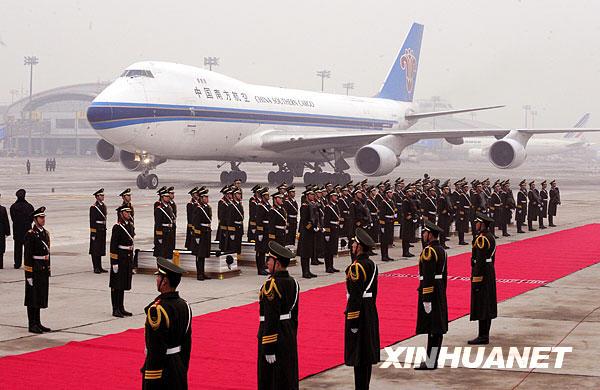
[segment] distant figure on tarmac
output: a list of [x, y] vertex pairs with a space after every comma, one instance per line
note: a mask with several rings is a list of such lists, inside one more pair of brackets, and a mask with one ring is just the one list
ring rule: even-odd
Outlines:
[[29, 160], [29, 158], [26, 162], [26, 167], [27, 173], [29, 176], [31, 169], [31, 164]]
[[48, 172], [50, 169], [50, 160], [48, 157], [45, 162], [46, 171]]
[[10, 236], [11, 232], [8, 215], [5, 207], [0, 204], [0, 269], [4, 268], [3, 267], [3, 259], [6, 247], [5, 242], [6, 244], [6, 237]]
[[16, 193], [17, 200], [15, 202], [10, 208], [10, 215], [12, 220], [13, 228], [14, 252], [14, 268], [16, 269], [20, 268], [22, 263], [23, 249], [25, 234], [31, 228], [33, 221], [32, 215], [34, 211], [34, 207], [25, 200], [26, 191], [23, 189], [19, 189]]

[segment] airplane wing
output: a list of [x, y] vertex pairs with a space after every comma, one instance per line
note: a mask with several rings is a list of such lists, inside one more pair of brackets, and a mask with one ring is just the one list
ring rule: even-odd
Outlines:
[[432, 117], [449, 115], [454, 114], [472, 112], [499, 108], [506, 107], [503, 105], [494, 105], [496, 106], [476, 107], [478, 108], [459, 109], [442, 111], [438, 111], [418, 113], [414, 113], [405, 115], [405, 120], [415, 120]]
[[454, 140], [469, 137], [493, 136], [499, 139], [514, 131], [522, 132], [528, 135], [562, 133], [573, 131], [586, 132], [600, 132], [600, 128], [547, 128], [525, 129], [480, 128], [478, 129], [460, 129], [406, 130], [390, 132], [383, 131], [327, 132], [313, 132], [272, 130], [264, 132], [261, 138], [263, 148], [279, 152], [306, 149], [328, 149], [332, 148], [345, 149], [354, 149], [372, 142], [379, 138], [390, 135], [398, 136], [410, 141], [417, 142], [423, 139], [444, 139]]

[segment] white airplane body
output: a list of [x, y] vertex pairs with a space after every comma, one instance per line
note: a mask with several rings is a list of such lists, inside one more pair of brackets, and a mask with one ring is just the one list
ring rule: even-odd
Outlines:
[[[248, 84], [214, 72], [186, 65], [150, 61], [133, 64], [116, 80], [95, 98], [87, 112], [89, 122], [103, 139], [97, 145], [98, 154], [103, 160], [112, 161], [119, 159], [127, 169], [145, 172], [138, 177], [138, 187], [156, 188], [159, 178], [147, 172], [168, 159], [230, 161], [232, 170], [221, 174], [221, 182], [230, 182], [234, 177], [246, 182], [246, 174], [238, 169], [241, 162], [269, 162], [279, 166], [279, 171], [269, 173], [269, 183], [290, 182], [303, 174], [305, 166], [315, 171], [304, 174], [305, 182], [333, 181], [342, 182], [349, 180], [349, 175], [342, 172], [349, 168], [344, 158], [354, 156], [357, 169], [366, 176], [379, 176], [388, 174], [400, 164], [400, 155], [405, 147], [423, 139], [444, 138], [454, 144], [461, 144], [465, 137], [492, 136], [499, 138], [489, 149], [490, 161], [499, 168], [512, 168], [525, 162], [525, 147], [532, 134], [566, 132], [570, 129], [465, 129], [413, 131], [409, 128], [420, 119], [424, 118], [501, 107], [495, 106], [437, 112], [417, 113], [418, 105], [413, 103], [423, 26], [414, 23], [377, 96], [372, 98], [347, 96]], [[321, 173], [321, 166], [329, 162], [336, 174]], [[600, 129], [578, 129], [578, 131], [591, 131]]]

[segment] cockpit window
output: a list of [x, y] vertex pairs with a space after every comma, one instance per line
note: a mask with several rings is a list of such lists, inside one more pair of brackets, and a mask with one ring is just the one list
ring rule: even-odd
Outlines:
[[154, 78], [154, 77], [151, 71], [147, 70], [142, 70], [128, 69], [130, 70], [125, 70], [121, 75], [121, 77], [145, 77]]

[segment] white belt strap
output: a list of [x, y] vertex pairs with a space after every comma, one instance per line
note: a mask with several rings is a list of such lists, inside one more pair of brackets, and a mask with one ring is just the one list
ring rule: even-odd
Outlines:
[[[441, 274], [436, 274], [434, 277], [434, 279], [439, 280], [443, 279], [443, 275]], [[419, 276], [419, 280], [424, 280], [424, 277], [423, 276]]]
[[98, 224], [106, 224], [106, 221], [95, 220], [97, 221], [94, 221]]
[[44, 255], [46, 256], [32, 256], [33, 259], [42, 260], [46, 260], [48, 257], [48, 255]]
[[201, 223], [200, 226], [205, 227], [211, 227], [211, 224], [205, 224]]
[[286, 228], [286, 226], [278, 225], [277, 225], [274, 227], [281, 230], [285, 230]]
[[129, 246], [119, 245], [118, 246], [119, 249], [128, 250], [133, 250], [133, 246]]
[[163, 227], [170, 227], [173, 225], [171, 224], [162, 224]]
[[373, 296], [372, 293], [367, 291], [370, 289], [378, 270], [376, 264], [374, 264], [375, 266], [371, 279], [364, 292], [363, 293], [363, 298], [369, 298]]
[[177, 347], [169, 348], [166, 351], [166, 355], [170, 355], [178, 353], [181, 351], [181, 346], [175, 346]]

